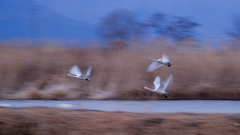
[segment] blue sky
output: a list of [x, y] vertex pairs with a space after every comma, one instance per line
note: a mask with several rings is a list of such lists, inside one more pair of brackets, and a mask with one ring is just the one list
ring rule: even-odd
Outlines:
[[201, 24], [201, 27], [197, 29], [197, 31], [200, 37], [213, 38], [223, 38], [227, 36], [223, 32], [232, 26], [232, 19], [234, 15], [240, 14], [240, 1], [238, 0], [183, 0], [128, 0], [68, 0], [35, 0], [40, 4], [41, 4], [58, 12], [73, 19], [86, 23], [93, 26], [97, 24], [101, 18], [107, 15], [108, 13], [117, 9], [124, 9], [129, 10], [133, 12], [142, 20], [147, 19], [148, 15], [152, 13], [159, 12], [164, 13], [170, 16], [188, 16], [193, 17], [193, 19]]
[[[156, 12], [163, 13], [169, 16], [178, 16], [183, 17], [187, 16], [193, 18], [193, 20], [201, 24], [201, 27], [196, 29], [197, 37], [206, 38], [215, 38], [220, 39], [227, 38], [227, 35], [223, 33], [232, 26], [233, 17], [240, 14], [240, 0], [229, 0], [231, 1], [223, 0], [150, 0], [152, 1], [146, 0], [24, 0], [24, 2], [15, 0], [10, 1], [6, 0], [0, 0], [0, 4], [5, 2], [5, 3], [13, 5], [16, 4], [22, 6], [30, 1], [36, 3], [42, 7], [41, 9], [45, 11], [44, 13], [39, 13], [42, 15], [47, 16], [48, 12], [46, 12], [46, 8], [51, 13], [47, 21], [41, 21], [44, 22], [50, 22], [56, 25], [56, 19], [54, 23], [50, 20], [56, 16], [64, 18], [63, 20], [68, 20], [67, 23], [73, 22], [77, 23], [82, 26], [78, 28], [82, 29], [81, 34], [76, 33], [86, 39], [93, 39], [97, 37], [94, 32], [98, 23], [100, 19], [104, 17], [109, 13], [115, 10], [119, 9], [123, 9], [128, 10], [134, 12], [140, 21], [144, 21], [148, 19], [149, 15]], [[0, 29], [1, 33], [1, 27], [6, 31], [7, 35], [12, 35], [8, 31], [8, 27], [14, 29], [19, 26], [21, 29], [19, 27], [19, 33], [23, 33], [22, 29], [27, 28], [27, 16], [30, 16], [26, 13], [22, 13], [22, 9], [21, 9], [21, 14], [19, 18], [26, 18], [26, 21], [21, 21], [22, 25], [18, 24], [19, 25], [14, 25], [15, 21], [11, 20], [11, 27], [9, 21], [3, 20], [7, 22], [1, 24]], [[2, 12], [0, 15], [0, 20], [7, 16], [9, 20], [20, 11], [20, 9], [16, 8], [15, 9], [15, 5], [13, 9], [7, 9], [7, 7], [3, 7]], [[59, 31], [55, 31], [61, 27], [67, 24], [63, 21], [62, 20], [62, 24], [51, 30], [54, 32], [50, 38], [54, 37], [54, 35], [59, 34]], [[42, 29], [52, 29], [50, 28], [55, 25], [49, 25], [45, 24], [39, 27], [39, 31]], [[70, 31], [70, 24], [68, 28], [63, 31], [68, 31], [74, 34], [72, 28]], [[64, 34], [56, 36], [56, 38], [64, 37]], [[10, 12], [12, 13], [7, 14], [9, 10], [14, 10]], [[88, 34], [84, 37], [84, 32]], [[73, 27], [77, 29], [78, 25]], [[30, 34], [26, 34], [25, 33], [26, 37]], [[28, 6], [24, 7], [28, 9]], [[47, 33], [46, 31], [41, 33]], [[46, 34], [45, 37], [49, 37]]]

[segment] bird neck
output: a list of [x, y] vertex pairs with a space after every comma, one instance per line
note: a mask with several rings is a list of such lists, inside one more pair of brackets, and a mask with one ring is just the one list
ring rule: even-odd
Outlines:
[[145, 87], [143, 88], [149, 90], [153, 91], [155, 90], [147, 87]]
[[69, 74], [66, 75], [68, 76], [77, 78], [77, 76]]
[[148, 60], [152, 60], [157, 61], [157, 59], [148, 58]]

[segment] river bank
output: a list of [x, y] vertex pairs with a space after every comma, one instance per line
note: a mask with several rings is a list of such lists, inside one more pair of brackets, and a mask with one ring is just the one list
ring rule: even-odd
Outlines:
[[107, 112], [82, 110], [66, 110], [62, 109], [40, 108], [16, 109], [4, 108], [0, 108], [0, 135], [34, 135], [39, 134], [50, 135], [74, 135], [85, 134], [96, 135], [94, 134], [103, 135], [115, 135], [119, 134], [130, 135], [150, 134], [152, 135], [156, 134], [167, 135], [193, 135], [191, 134], [204, 135], [208, 134], [215, 135], [225, 134], [228, 135], [237, 135], [240, 131], [240, 114], [212, 114], [190, 113], [142, 113]]

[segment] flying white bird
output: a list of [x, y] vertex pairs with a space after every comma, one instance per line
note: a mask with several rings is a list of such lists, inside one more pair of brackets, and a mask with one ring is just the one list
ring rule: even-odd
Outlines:
[[84, 71], [83, 74], [77, 65], [74, 65], [70, 70], [69, 72], [70, 74], [65, 75], [68, 76], [80, 79], [81, 80], [85, 80], [89, 81], [90, 79], [91, 78], [87, 78], [90, 74], [92, 68], [90, 65], [87, 70], [88, 71]]
[[168, 55], [167, 57], [164, 53], [162, 57], [163, 58], [155, 59], [149, 58], [146, 60], [153, 60], [152, 64], [148, 67], [147, 72], [151, 72], [160, 67], [164, 65], [166, 65], [170, 67], [171, 65], [171, 63], [169, 61]]
[[169, 76], [169, 77], [160, 83], [160, 79], [161, 80], [159, 76], [156, 77], [153, 83], [155, 87], [155, 89], [147, 88], [149, 87], [144, 87], [144, 89], [150, 90], [159, 94], [162, 94], [166, 99], [169, 94], [169, 96], [171, 95], [167, 92], [165, 90], [172, 78], [172, 75]]

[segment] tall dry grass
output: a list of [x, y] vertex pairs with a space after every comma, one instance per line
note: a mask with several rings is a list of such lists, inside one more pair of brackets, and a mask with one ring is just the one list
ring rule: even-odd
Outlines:
[[[240, 99], [240, 73], [239, 69], [240, 65], [240, 51], [228, 49], [222, 50], [218, 50], [208, 47], [200, 47], [194, 43], [187, 41], [178, 46], [165, 39], [154, 40], [136, 41], [130, 42], [128, 46], [121, 47], [122, 42], [115, 42], [112, 46], [99, 48], [64, 47], [56, 46], [26, 46], [0, 45], [0, 98], [11, 99], [120, 99], [129, 100], [164, 99], [164, 97], [150, 91], [142, 89], [143, 86], [154, 87], [152, 83], [157, 75], [163, 80], [173, 73], [173, 82], [166, 90], [172, 95], [167, 99], [233, 99], [235, 100]], [[93, 67], [89, 82], [79, 80], [65, 76], [74, 64], [77, 64], [81, 70], [86, 70], [90, 64]], [[170, 67], [164, 66], [150, 73], [145, 72], [147, 68], [152, 62], [145, 59], [149, 57], [158, 58], [164, 53], [169, 56], [172, 66]]]
[[118, 134], [125, 135], [196, 135], [238, 135], [240, 131], [240, 114], [211, 114], [189, 113], [136, 113], [114, 112], [86, 111], [88, 110], [68, 110], [48, 108], [38, 108], [18, 109], [0, 108], [0, 134], [3, 135], [97, 135], [114, 135]]

